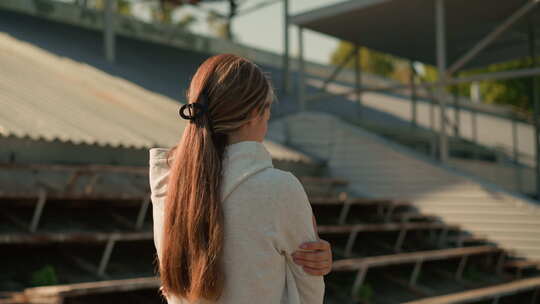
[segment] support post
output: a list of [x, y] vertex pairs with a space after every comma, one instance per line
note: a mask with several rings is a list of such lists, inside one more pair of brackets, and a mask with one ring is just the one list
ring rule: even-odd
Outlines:
[[523, 188], [522, 176], [522, 172], [521, 167], [519, 163], [519, 145], [518, 126], [518, 122], [513, 116], [512, 119], [512, 123], [513, 155], [514, 169], [516, 185], [516, 191], [521, 192]]
[[[535, 165], [536, 187], [536, 196], [537, 200], [540, 200], [540, 116], [540, 78], [532, 76], [532, 101], [534, 108], [533, 122], [534, 126], [535, 143], [536, 167]], [[536, 35], [534, 25], [531, 18], [529, 26], [529, 50], [532, 63], [533, 67], [537, 67], [538, 63], [536, 49]]]
[[447, 226], [445, 226], [442, 230], [439, 236], [438, 243], [437, 242], [438, 247], [443, 247], [447, 239], [448, 234], [449, 230], [449, 227]]
[[454, 134], [456, 138], [459, 138], [460, 134], [460, 110], [459, 97], [458, 93], [455, 93], [453, 97], [454, 97]]
[[412, 275], [411, 276], [409, 282], [409, 286], [415, 286], [416, 284], [421, 271], [422, 263], [423, 265], [423, 260], [421, 259], [419, 259], [415, 264]]
[[363, 283], [368, 270], [368, 268], [366, 265], [358, 270], [357, 275], [353, 284], [352, 293], [352, 298], [354, 299], [358, 299], [358, 291], [360, 287], [361, 287]]
[[345, 224], [349, 211], [351, 207], [351, 201], [347, 199], [343, 201], [343, 205], [339, 215], [338, 224], [343, 225]]
[[388, 209], [386, 215], [384, 217], [384, 223], [389, 223], [392, 217], [394, 209], [395, 211], [396, 205], [393, 203], [391, 203], [388, 207]]
[[519, 162], [519, 153], [518, 128], [518, 124], [517, 120], [512, 117], [512, 136], [513, 158], [514, 164], [518, 164]]
[[145, 219], [150, 202], [150, 194], [147, 194], [144, 199], [139, 210], [138, 216], [136, 221], [135, 228], [138, 230], [142, 229]]
[[407, 233], [407, 229], [401, 229], [395, 244], [394, 248], [394, 252], [400, 252], [404, 241]]
[[446, 43], [445, 0], [435, 0], [436, 39], [437, 61], [439, 80], [441, 83], [437, 88], [437, 97], [440, 108], [440, 125], [439, 148], [439, 161], [442, 163], [446, 163], [448, 156], [448, 150], [447, 143], [445, 115], [446, 105], [444, 98], [444, 87], [446, 84], [447, 75], [446, 74]]
[[283, 38], [284, 48], [283, 59], [282, 82], [282, 90], [285, 95], [289, 95], [288, 94], [290, 90], [289, 83], [289, 65], [290, 63], [289, 58], [290, 54], [289, 43], [289, 0], [283, 0]]
[[460, 262], [457, 270], [455, 274], [455, 279], [459, 281], [463, 278], [462, 277], [468, 258], [468, 256], [466, 255], [461, 257]]
[[346, 244], [345, 253], [345, 257], [350, 257], [352, 253], [353, 247], [354, 249], [354, 244], [358, 234], [358, 230], [356, 229], [354, 229], [349, 235], [349, 237]]
[[303, 29], [300, 25], [299, 25], [298, 30], [299, 55], [299, 60], [298, 91], [298, 95], [299, 111], [306, 111], [305, 98], [305, 90], [304, 86], [305, 78], [304, 53]]
[[[477, 111], [474, 109], [473, 108], [470, 112], [471, 117], [472, 141], [475, 146], [478, 142], [477, 117]], [[477, 159], [477, 148], [475, 147], [473, 151], [473, 158], [476, 159]]]
[[84, 191], [85, 195], [91, 195], [94, 189], [94, 188], [98, 181], [100, 177], [100, 175], [94, 172], [95, 173], [91, 173], [91, 177], [89, 183], [84, 187]]
[[433, 159], [437, 159], [437, 148], [438, 144], [437, 143], [439, 138], [437, 135], [435, 124], [435, 99], [433, 94], [431, 94], [429, 109], [430, 128], [433, 133], [431, 137], [430, 138], [430, 155]]
[[34, 212], [30, 226], [30, 230], [31, 232], [35, 232], [37, 230], [43, 209], [46, 202], [47, 194], [45, 190], [41, 188], [39, 190], [39, 196], [38, 201], [34, 210]]
[[355, 60], [355, 80], [356, 98], [359, 108], [359, 118], [362, 119], [363, 109], [362, 100], [361, 98], [362, 94], [361, 90], [362, 84], [361, 72], [362, 74], [361, 59], [361, 50], [359, 46], [355, 44], [354, 52]]
[[106, 247], [103, 253], [98, 269], [98, 275], [101, 276], [105, 275], [105, 271], [111, 256], [116, 240], [116, 239], [113, 235], [107, 242]]
[[501, 274], [502, 274], [504, 264], [505, 258], [506, 260], [506, 255], [504, 251], [502, 251], [499, 255], [498, 259], [497, 260], [496, 269], [496, 273], [500, 275]]
[[116, 5], [116, 0], [105, 0], [104, 19], [104, 48], [105, 56], [108, 61], [112, 63], [115, 61], [115, 38], [114, 29], [115, 25], [114, 18], [114, 13]]
[[412, 59], [409, 63], [410, 69], [410, 78], [411, 92], [410, 96], [411, 100], [411, 109], [412, 117], [411, 124], [412, 122], [412, 127], [416, 127], [417, 125], [417, 102], [416, 81], [416, 75], [413, 62]]

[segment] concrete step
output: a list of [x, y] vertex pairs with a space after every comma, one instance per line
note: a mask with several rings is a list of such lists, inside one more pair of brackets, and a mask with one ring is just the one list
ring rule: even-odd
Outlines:
[[[489, 220], [498, 221], [504, 221], [506, 220], [510, 222], [515, 221], [522, 222], [535, 222], [540, 223], [540, 219], [539, 215], [522, 213], [516, 214], [506, 213], [508, 214], [503, 213], [501, 214], [489, 214]], [[457, 212], [444, 214], [444, 219], [453, 221], [468, 222], [472, 222], [476, 221], [480, 218], [486, 215], [482, 212], [476, 212], [472, 213], [455, 211]], [[442, 219], [443, 215], [439, 214]]]
[[512, 228], [492, 226], [490, 227], [472, 224], [462, 224], [461, 226], [463, 230], [466, 230], [472, 233], [478, 234], [485, 235], [491, 240], [496, 241], [500, 236], [502, 239], [511, 238], [517, 238], [521, 237], [526, 238], [536, 238], [540, 239], [540, 231], [536, 230], [527, 229], [521, 228]]
[[498, 244], [504, 247], [513, 248], [529, 248], [540, 249], [540, 239], [534, 239], [530, 238], [532, 239], [512, 239], [498, 240], [497, 243]]
[[[446, 206], [428, 205], [424, 205], [420, 206], [412, 204], [419, 209], [424, 213], [434, 213], [441, 216], [447, 215], [460, 214], [476, 214], [480, 216], [503, 215], [531, 215], [531, 213], [521, 209], [516, 207], [496, 206]], [[532, 213], [534, 215], [536, 213]]]
[[464, 206], [494, 206], [492, 205], [501, 206], [506, 206], [517, 207], [517, 205], [513, 203], [502, 200], [491, 199], [487, 198], [481, 199], [476, 198], [472, 199], [466, 198], [453, 198], [449, 198], [429, 199], [430, 198], [424, 199], [420, 198], [413, 201], [415, 204], [422, 205], [438, 205], [457, 206], [455, 205]]
[[419, 200], [436, 200], [441, 197], [445, 197], [454, 198], [454, 200], [459, 200], [463, 198], [473, 198], [479, 200], [489, 199], [490, 195], [474, 190], [471, 191], [467, 190], [455, 190], [441, 189], [435, 186], [408, 187], [404, 185], [395, 185], [393, 186], [389, 185], [385, 186], [369, 185], [370, 189], [384, 195], [390, 195], [397, 197], [418, 201]]
[[480, 215], [475, 218], [471, 219], [465, 219], [460, 216], [454, 216], [442, 216], [441, 218], [445, 221], [456, 223], [463, 225], [469, 224], [478, 226], [487, 227], [497, 227], [520, 228], [540, 231], [540, 221], [537, 219], [533, 220], [509, 219], [494, 219], [490, 217], [488, 218], [480, 216]]

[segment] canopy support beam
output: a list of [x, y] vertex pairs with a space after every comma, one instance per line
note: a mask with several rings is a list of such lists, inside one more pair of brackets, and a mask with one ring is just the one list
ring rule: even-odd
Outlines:
[[516, 22], [526, 14], [536, 7], [536, 6], [540, 0], [532, 0], [528, 2], [509, 17], [501, 24], [479, 42], [464, 55], [455, 62], [447, 71], [448, 75], [451, 75], [460, 69], [473, 59], [483, 50], [490, 44], [506, 31]]
[[299, 111], [306, 111], [305, 88], [305, 77], [304, 50], [303, 27], [299, 26], [298, 28], [299, 58], [299, 64], [298, 91], [298, 95]]
[[[534, 109], [533, 122], [534, 126], [535, 146], [535, 156], [536, 164], [535, 168], [536, 186], [536, 192], [537, 200], [540, 200], [540, 117], [540, 87], [539, 78], [534, 76], [531, 78], [532, 82], [532, 99], [531, 99]], [[531, 22], [529, 26], [529, 50], [533, 68], [537, 67], [538, 63], [536, 45], [536, 35], [534, 25], [531, 18]]]
[[115, 60], [115, 36], [114, 29], [115, 25], [114, 18], [114, 13], [116, 5], [116, 0], [105, 0], [104, 19], [104, 49], [106, 60], [112, 64]]
[[290, 91], [289, 80], [290, 75], [289, 74], [290, 57], [289, 38], [289, 0], [283, 0], [283, 34], [284, 52], [283, 56], [282, 85], [282, 90], [284, 95], [288, 95]]
[[437, 97], [440, 108], [440, 120], [439, 149], [439, 161], [442, 163], [446, 163], [448, 156], [448, 144], [446, 130], [446, 124], [445, 113], [446, 107], [444, 93], [444, 87], [446, 84], [447, 73], [446, 72], [446, 31], [445, 8], [445, 0], [436, 0], [435, 5], [436, 38], [437, 65], [440, 85], [437, 88]]

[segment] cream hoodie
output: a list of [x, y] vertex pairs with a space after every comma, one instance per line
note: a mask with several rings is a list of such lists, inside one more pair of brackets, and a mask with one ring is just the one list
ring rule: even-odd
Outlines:
[[[262, 143], [254, 141], [245, 141], [226, 146], [223, 164], [222, 200], [225, 221], [224, 242], [225, 290], [218, 304], [318, 304], [323, 303], [325, 285], [323, 277], [311, 275], [305, 272], [301, 266], [294, 263], [290, 254], [296, 250], [302, 242], [319, 240], [312, 223], [312, 210], [305, 192], [299, 180], [291, 173], [273, 167], [271, 155]], [[164, 204], [167, 186], [168, 168], [166, 164], [167, 148], [152, 148], [149, 152], [151, 199], [153, 205], [154, 241], [158, 257], [161, 258], [160, 245], [163, 228]], [[182, 299], [169, 295], [168, 304], [194, 304]]]

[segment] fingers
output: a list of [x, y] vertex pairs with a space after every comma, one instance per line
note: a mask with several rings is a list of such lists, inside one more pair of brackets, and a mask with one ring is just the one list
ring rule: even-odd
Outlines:
[[310, 242], [305, 242], [301, 244], [300, 248], [308, 250], [326, 250], [330, 249], [330, 243], [324, 240], [320, 239], [321, 240]]
[[312, 275], [318, 275], [316, 276], [325, 275], [331, 272], [332, 264], [332, 253], [330, 243], [321, 239], [313, 242], [307, 242], [303, 243], [300, 247], [305, 250], [310, 250], [306, 251], [298, 250], [291, 254], [293, 260], [296, 264], [301, 265], [306, 272]]
[[306, 272], [312, 275], [324, 275], [328, 274], [331, 270], [332, 266], [332, 256], [331, 251], [327, 251], [309, 252], [305, 252], [294, 254], [292, 256], [295, 263], [302, 266]]
[[311, 268], [318, 269], [325, 269], [330, 267], [330, 260], [327, 259], [318, 261], [302, 260], [295, 258], [293, 258], [293, 261], [298, 264]]
[[330, 243], [326, 241], [321, 239], [321, 240], [314, 242], [308, 242], [301, 244], [307, 246], [305, 247], [309, 247], [311, 251], [306, 251], [298, 250], [292, 253], [292, 257], [300, 260], [317, 261], [332, 260], [332, 252], [331, 248]]
[[307, 252], [297, 251], [292, 254], [293, 259], [309, 261], [315, 262], [328, 260], [330, 259], [329, 255], [331, 254], [327, 251], [317, 251]]

